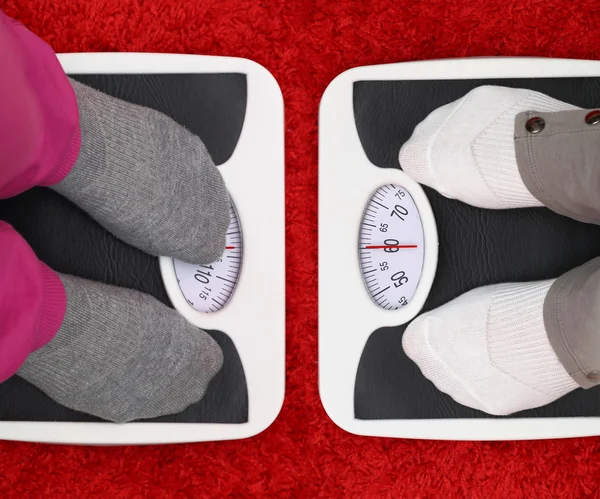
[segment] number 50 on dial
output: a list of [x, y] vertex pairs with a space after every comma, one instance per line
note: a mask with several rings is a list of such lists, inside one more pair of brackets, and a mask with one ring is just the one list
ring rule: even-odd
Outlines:
[[396, 310], [408, 304], [415, 294], [423, 270], [424, 256], [424, 235], [422, 221], [416, 206], [408, 191], [395, 184], [386, 184], [378, 189], [371, 197], [365, 209], [361, 222], [359, 238], [359, 257], [361, 273], [368, 292], [373, 301], [380, 307], [389, 310]]

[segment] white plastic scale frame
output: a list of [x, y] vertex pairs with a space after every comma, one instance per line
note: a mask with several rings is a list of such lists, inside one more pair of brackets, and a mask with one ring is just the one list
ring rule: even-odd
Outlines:
[[285, 387], [285, 245], [284, 194], [284, 137], [283, 98], [277, 82], [265, 68], [249, 60], [235, 58], [164, 54], [112, 53], [87, 53], [83, 54], [60, 54], [59, 59], [66, 73], [78, 74], [243, 73], [247, 78], [247, 106], [243, 128], [237, 146], [230, 160], [219, 167], [238, 213], [243, 235], [243, 259], [237, 287], [228, 305], [214, 314], [200, 313], [189, 306], [178, 287], [171, 258], [160, 258], [161, 270], [166, 289], [175, 308], [190, 322], [205, 329], [217, 329], [227, 334], [234, 343], [242, 363], [248, 388], [249, 418], [246, 424], [185, 423], [132, 423], [120, 425], [111, 423], [31, 422], [0, 422], [0, 439], [74, 444], [150, 444], [225, 440], [247, 438], [262, 432], [275, 420], [282, 406]]
[[[579, 60], [527, 58], [472, 58], [414, 62], [355, 68], [347, 71], [335, 78], [327, 88], [321, 101], [319, 124], [319, 386], [321, 399], [328, 416], [345, 431], [361, 435], [406, 438], [461, 440], [519, 440], [600, 435], [600, 417], [492, 419], [361, 420], [354, 418], [354, 390], [359, 360], [369, 336], [378, 328], [405, 324], [419, 313], [431, 288], [437, 265], [438, 240], [435, 222], [430, 205], [421, 187], [399, 170], [378, 168], [369, 161], [361, 145], [355, 124], [353, 108], [353, 85], [355, 81], [374, 80], [439, 80], [505, 78], [600, 77], [600, 62]], [[357, 249], [359, 227], [366, 204], [377, 188], [389, 183], [402, 185], [413, 197], [423, 222], [425, 247], [423, 272], [415, 296], [408, 305], [395, 311], [384, 310], [376, 305], [369, 296], [360, 273]]]

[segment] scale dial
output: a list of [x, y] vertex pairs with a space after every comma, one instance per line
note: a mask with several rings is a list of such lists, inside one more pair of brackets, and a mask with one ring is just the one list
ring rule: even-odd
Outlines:
[[242, 233], [238, 215], [232, 202], [230, 208], [230, 222], [226, 236], [226, 247], [224, 253], [217, 261], [204, 265], [189, 264], [178, 260], [174, 260], [174, 268], [179, 286], [187, 302], [197, 311], [207, 313], [216, 312], [225, 307], [232, 297], [239, 278], [242, 260]]
[[366, 288], [371, 298], [379, 307], [389, 310], [396, 310], [408, 304], [414, 296], [422, 274], [424, 259], [424, 231], [420, 215], [413, 199], [407, 190], [398, 185], [388, 184], [377, 189], [370, 199], [365, 209], [361, 223], [359, 239], [359, 256], [360, 268]]

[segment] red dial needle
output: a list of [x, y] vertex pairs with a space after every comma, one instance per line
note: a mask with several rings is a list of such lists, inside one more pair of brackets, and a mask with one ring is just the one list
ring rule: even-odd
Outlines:
[[225, 248], [226, 250], [230, 250], [235, 249], [235, 246], [226, 246]]
[[411, 249], [419, 247], [416, 245], [368, 245], [370, 246], [365, 246], [365, 249], [385, 249], [390, 248], [407, 249]]

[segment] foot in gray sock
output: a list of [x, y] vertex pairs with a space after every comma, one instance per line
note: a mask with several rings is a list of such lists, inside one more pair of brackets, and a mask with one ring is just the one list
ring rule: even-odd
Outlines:
[[178, 313], [146, 294], [61, 274], [60, 278], [66, 290], [67, 306], [65, 318], [55, 338], [42, 348], [29, 355], [18, 374], [58, 402], [70, 408], [119, 423], [180, 412], [203, 397], [209, 383], [222, 366], [223, 356], [220, 347], [209, 335], [186, 322]]
[[104, 227], [122, 240], [152, 255], [170, 256], [191, 263], [209, 263], [221, 257], [225, 244], [225, 235], [229, 222], [229, 198], [222, 178], [201, 139], [165, 115], [152, 109], [123, 102], [71, 79], [78, 103], [81, 132], [81, 149], [76, 163], [66, 178], [52, 188], [82, 208]]

